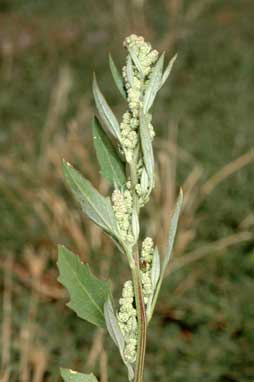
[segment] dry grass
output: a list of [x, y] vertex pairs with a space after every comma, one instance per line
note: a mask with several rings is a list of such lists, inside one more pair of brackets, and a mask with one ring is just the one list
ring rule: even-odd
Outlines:
[[[17, 187], [19, 199], [8, 188], [5, 195], [21, 214], [25, 204], [31, 206], [31, 212], [25, 222], [28, 231], [37, 219], [44, 225], [49, 240], [34, 247], [32, 243], [24, 246], [21, 261], [12, 263], [11, 257], [1, 265], [5, 273], [5, 288], [3, 305], [4, 317], [2, 328], [2, 339], [4, 346], [2, 357], [2, 376], [7, 379], [10, 377], [9, 366], [11, 355], [11, 307], [12, 273], [25, 287], [30, 289], [30, 300], [26, 323], [21, 326], [19, 335], [20, 363], [20, 381], [27, 382], [32, 374], [32, 382], [42, 382], [44, 373], [50, 358], [46, 348], [34, 342], [38, 329], [35, 325], [39, 300], [47, 298], [62, 299], [67, 296], [56, 281], [57, 275], [55, 270], [47, 266], [48, 262], [56, 259], [55, 243], [65, 240], [85, 261], [89, 261], [91, 250], [96, 248], [104, 254], [100, 266], [100, 274], [106, 278], [109, 272], [111, 259], [114, 249], [111, 243], [102, 235], [98, 229], [82, 216], [78, 208], [72, 206], [74, 202], [68, 203], [61, 193], [64, 189], [61, 165], [61, 161], [63, 157], [80, 167], [103, 194], [108, 192], [108, 187], [104, 181], [99, 182], [94, 163], [94, 155], [91, 150], [91, 136], [89, 128], [84, 138], [84, 126], [89, 126], [92, 112], [86, 97], [81, 101], [76, 117], [67, 122], [65, 131], [60, 127], [68, 104], [68, 96], [72, 86], [72, 78], [70, 70], [65, 67], [60, 71], [57, 83], [53, 90], [41, 140], [39, 159], [27, 146], [27, 157], [20, 169], [19, 178], [20, 182]], [[149, 212], [153, 217], [150, 227], [160, 248], [165, 249], [168, 226], [169, 215], [173, 208], [177, 194], [177, 184], [176, 179], [177, 167], [187, 162], [194, 164], [183, 185], [185, 200], [175, 251], [175, 257], [168, 272], [173, 271], [205, 257], [211, 253], [221, 253], [225, 248], [252, 239], [251, 233], [247, 231], [245, 221], [236, 233], [189, 252], [188, 248], [196, 236], [197, 227], [200, 221], [198, 209], [213, 190], [223, 181], [253, 161], [253, 151], [247, 153], [221, 169], [209, 179], [204, 181], [202, 166], [195, 161], [188, 152], [179, 147], [177, 143], [177, 125], [171, 124], [168, 142], [157, 140], [156, 149], [158, 156], [158, 173], [157, 186], [154, 192], [154, 207], [152, 201]], [[101, 380], [107, 382], [107, 358], [104, 348], [104, 332], [99, 330], [95, 332], [93, 343], [87, 359], [87, 368], [93, 368], [99, 362]], [[4, 166], [8, 169], [8, 173], [17, 176], [15, 159], [5, 158]], [[25, 187], [21, 180], [33, 179], [36, 171], [36, 182], [29, 187]], [[157, 226], [161, 227], [158, 233]], [[195, 278], [191, 278], [192, 283]]]

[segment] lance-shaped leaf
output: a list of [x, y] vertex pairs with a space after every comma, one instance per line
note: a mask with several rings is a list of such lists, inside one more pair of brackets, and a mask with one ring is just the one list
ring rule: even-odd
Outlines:
[[149, 307], [148, 316], [148, 320], [149, 322], [151, 318], [156, 304], [164, 275], [169, 261], [172, 253], [177, 227], [180, 214], [183, 202], [183, 193], [181, 189], [179, 195], [176, 205], [170, 224], [168, 240], [168, 244], [167, 251], [162, 264], [160, 275], [151, 304]]
[[115, 83], [120, 93], [123, 97], [125, 100], [126, 98], [126, 91], [125, 91], [123, 79], [115, 64], [111, 55], [110, 53], [109, 55], [109, 64], [112, 75]]
[[95, 117], [93, 121], [93, 139], [97, 157], [100, 165], [102, 175], [110, 182], [114, 185], [116, 184], [119, 187], [126, 183], [125, 169], [122, 161], [119, 157], [111, 141], [103, 130], [102, 126], [96, 117]]
[[148, 112], [151, 107], [153, 103], [157, 93], [160, 88], [161, 84], [162, 74], [164, 59], [164, 52], [156, 63], [152, 71], [152, 72], [144, 97], [144, 106], [143, 106], [145, 115]]
[[161, 277], [162, 279], [170, 259], [172, 252], [175, 238], [179, 219], [182, 206], [183, 202], [183, 193], [181, 188], [176, 205], [170, 224], [168, 240], [168, 244], [167, 251], [162, 264]]
[[152, 304], [156, 290], [156, 287], [160, 277], [160, 257], [159, 252], [157, 247], [156, 247], [153, 254], [153, 258], [151, 270], [151, 279], [152, 289], [152, 293], [149, 298], [146, 311], [147, 311], [148, 321], [150, 320], [151, 316], [151, 312]]
[[110, 293], [109, 283], [106, 281], [98, 279], [92, 274], [88, 265], [81, 262], [79, 257], [63, 246], [58, 246], [58, 259], [57, 264], [59, 271], [59, 276], [58, 281], [68, 290], [70, 297], [70, 302], [66, 305], [70, 308], [81, 318], [97, 326], [105, 327], [104, 310], [104, 305], [107, 300]]
[[133, 70], [131, 57], [128, 54], [127, 59], [126, 69], [127, 79], [131, 87], [132, 87], [134, 78], [134, 75]]
[[118, 122], [114, 114], [109, 106], [100, 90], [95, 76], [94, 75], [93, 86], [93, 92], [96, 105], [99, 115], [104, 125], [105, 129], [107, 129], [111, 135], [112, 134], [119, 142], [120, 140], [120, 127]]
[[145, 167], [146, 169], [150, 184], [149, 185], [150, 190], [153, 186], [154, 172], [154, 157], [153, 152], [152, 141], [149, 129], [150, 118], [148, 114], [144, 115], [142, 111], [140, 114], [140, 132], [141, 144], [144, 160]]
[[156, 247], [153, 254], [153, 258], [151, 270], [151, 281], [153, 289], [154, 291], [155, 289], [157, 284], [160, 276], [160, 258], [158, 248]]
[[128, 47], [128, 50], [131, 58], [139, 72], [143, 75], [142, 65], [141, 64], [136, 52], [136, 49], [132, 47]]
[[132, 367], [131, 364], [126, 361], [124, 357], [124, 351], [125, 341], [117, 320], [114, 313], [112, 304], [110, 299], [108, 299], [105, 304], [104, 307], [104, 314], [107, 328], [110, 335], [115, 344], [118, 348], [122, 359], [128, 370], [128, 376], [130, 381], [132, 381], [134, 377], [134, 372]]
[[90, 182], [86, 179], [76, 170], [67, 162], [63, 161], [63, 169], [66, 180], [72, 191], [74, 195], [81, 205], [82, 209], [88, 217], [109, 234], [114, 237], [118, 237], [118, 231], [112, 206], [109, 199], [104, 197], [94, 188]]
[[175, 62], [177, 58], [177, 54], [175, 54], [171, 60], [170, 60], [168, 65], [163, 74], [161, 80], [160, 88], [162, 87], [168, 78], [171, 73], [174, 63]]
[[62, 379], [63, 377], [64, 382], [98, 382], [97, 378], [91, 373], [92, 374], [82, 374], [84, 373], [77, 372], [71, 369], [60, 368], [60, 372]]

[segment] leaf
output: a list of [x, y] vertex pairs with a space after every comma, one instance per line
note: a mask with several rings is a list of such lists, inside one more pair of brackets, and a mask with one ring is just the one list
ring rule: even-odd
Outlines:
[[151, 190], [153, 186], [154, 172], [154, 157], [153, 153], [152, 140], [150, 134], [149, 127], [150, 119], [148, 115], [144, 115], [141, 111], [140, 118], [140, 131], [141, 145], [144, 158], [144, 162], [148, 177], [150, 181], [150, 188]]
[[124, 351], [125, 341], [117, 320], [114, 313], [112, 304], [110, 299], [109, 299], [105, 302], [104, 309], [104, 314], [107, 328], [110, 335], [115, 344], [118, 348], [122, 359], [128, 370], [128, 376], [130, 381], [133, 380], [134, 376], [134, 372], [132, 367], [130, 363], [125, 360], [124, 355]]
[[60, 368], [60, 372], [61, 376], [65, 382], [98, 382], [97, 378], [91, 373], [92, 374], [85, 374], [71, 370], [71, 369]]
[[125, 91], [123, 79], [115, 64], [111, 55], [110, 53], [109, 55], [109, 64], [112, 75], [115, 83], [119, 91], [123, 97], [125, 100], [126, 98], [126, 91]]
[[177, 229], [178, 223], [179, 218], [183, 202], [183, 193], [181, 188], [176, 205], [175, 210], [171, 219], [169, 232], [168, 241], [168, 246], [166, 254], [164, 258], [162, 266], [161, 276], [162, 278], [164, 274], [169, 261], [172, 253], [175, 237]]
[[120, 352], [123, 352], [124, 348], [125, 341], [117, 320], [114, 313], [112, 304], [109, 298], [105, 303], [104, 306], [104, 315], [108, 331], [116, 346], [119, 348]]
[[63, 246], [58, 246], [58, 259], [57, 264], [59, 271], [59, 276], [58, 281], [68, 290], [70, 297], [70, 302], [66, 305], [70, 308], [81, 318], [97, 326], [105, 327], [105, 322], [103, 308], [104, 310], [104, 305], [110, 293], [109, 285], [108, 281], [100, 280], [92, 274], [88, 265], [81, 262], [79, 257]]
[[168, 246], [166, 254], [164, 258], [161, 270], [159, 279], [156, 286], [155, 292], [152, 299], [149, 301], [148, 310], [147, 308], [148, 322], [151, 319], [158, 297], [162, 282], [172, 251], [178, 223], [179, 218], [183, 202], [183, 193], [181, 189], [179, 195], [176, 205], [170, 224]]
[[143, 105], [145, 115], [148, 112], [151, 107], [153, 103], [157, 93], [160, 88], [161, 82], [162, 74], [164, 59], [164, 52], [156, 63], [151, 74], [151, 75], [144, 97], [144, 107]]
[[158, 248], [156, 247], [153, 254], [153, 259], [151, 271], [151, 279], [153, 290], [155, 290], [157, 284], [160, 276], [160, 258], [158, 250]]
[[100, 165], [102, 175], [110, 182], [114, 185], [115, 184], [120, 187], [126, 183], [125, 169], [123, 163], [119, 157], [112, 143], [108, 137], [103, 130], [101, 125], [96, 116], [93, 121], [93, 136], [94, 144], [98, 161]]
[[132, 47], [128, 47], [129, 55], [130, 53], [131, 58], [139, 72], [143, 75], [144, 75], [143, 73], [142, 66], [136, 53], [136, 49]]
[[132, 88], [133, 82], [133, 80], [134, 76], [132, 64], [131, 58], [128, 54], [127, 58], [126, 71], [128, 83], [129, 83]]
[[153, 254], [153, 258], [151, 272], [151, 273], [152, 293], [149, 298], [149, 299], [146, 310], [147, 311], [148, 321], [150, 320], [151, 316], [151, 312], [152, 304], [154, 297], [156, 289], [156, 287], [160, 277], [160, 258], [158, 250], [158, 248], [156, 247]]
[[170, 60], [168, 65], [163, 74], [161, 80], [160, 88], [162, 87], [168, 78], [171, 73], [174, 63], [175, 62], [177, 58], [177, 54], [175, 54], [171, 60]]
[[98, 225], [105, 231], [114, 237], [118, 237], [118, 230], [113, 210], [109, 199], [104, 197], [94, 188], [90, 182], [86, 179], [76, 170], [67, 162], [63, 161], [63, 169], [66, 180], [72, 191], [75, 197], [81, 205], [82, 209], [90, 219]]
[[120, 127], [118, 122], [116, 118], [108, 104], [105, 99], [99, 88], [95, 75], [94, 74], [93, 87], [93, 92], [96, 105], [100, 117], [106, 129], [119, 141], [120, 141]]

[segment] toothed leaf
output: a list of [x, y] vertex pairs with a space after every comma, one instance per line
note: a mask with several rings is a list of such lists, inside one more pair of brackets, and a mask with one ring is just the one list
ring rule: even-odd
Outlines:
[[62, 379], [63, 377], [64, 382], [98, 382], [97, 378], [91, 373], [92, 374], [85, 374], [78, 372], [74, 371], [71, 369], [60, 368], [60, 372]]
[[63, 246], [58, 246], [58, 259], [57, 264], [59, 271], [59, 276], [58, 281], [68, 290], [70, 297], [70, 302], [66, 305], [70, 308], [81, 318], [97, 326], [105, 327], [104, 310], [104, 305], [110, 293], [109, 285], [108, 281], [100, 280], [92, 274], [88, 265], [82, 263], [79, 257]]

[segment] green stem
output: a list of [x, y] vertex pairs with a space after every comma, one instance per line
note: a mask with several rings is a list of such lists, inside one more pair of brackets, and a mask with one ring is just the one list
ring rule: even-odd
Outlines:
[[[140, 271], [139, 256], [138, 246], [137, 242], [133, 248], [132, 254], [134, 262], [134, 266], [132, 269], [132, 275], [134, 288], [136, 308], [137, 312], [138, 330], [138, 339], [137, 356], [135, 368], [135, 375], [134, 382], [143, 382], [144, 366], [146, 348], [147, 334], [147, 322], [146, 311], [144, 301]], [[130, 165], [130, 174], [132, 186], [133, 203], [133, 207], [136, 211], [139, 217], [139, 204], [135, 189], [137, 182], [137, 163], [139, 152], [139, 148], [137, 148], [133, 159], [134, 159]]]
[[138, 340], [137, 357], [135, 371], [135, 377], [134, 382], [143, 382], [144, 366], [146, 346], [147, 334], [147, 324], [146, 311], [143, 297], [142, 286], [140, 275], [139, 262], [138, 248], [136, 246], [134, 254], [135, 266], [132, 271], [133, 282], [134, 286], [135, 299], [137, 312], [138, 328]]

